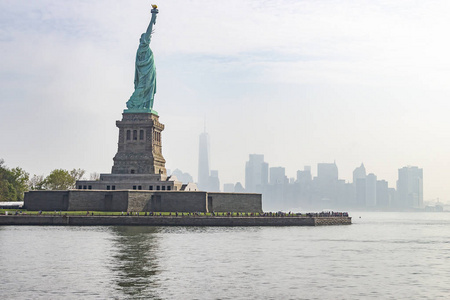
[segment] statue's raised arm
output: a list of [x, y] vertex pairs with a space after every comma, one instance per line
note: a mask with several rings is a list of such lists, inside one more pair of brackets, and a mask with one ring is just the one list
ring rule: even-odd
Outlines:
[[150, 43], [150, 40], [153, 28], [153, 25], [156, 24], [156, 19], [157, 15], [159, 12], [158, 8], [157, 10], [157, 5], [152, 5], [152, 11], [151, 9], [152, 17], [150, 23], [144, 36], [145, 40], [149, 43]]

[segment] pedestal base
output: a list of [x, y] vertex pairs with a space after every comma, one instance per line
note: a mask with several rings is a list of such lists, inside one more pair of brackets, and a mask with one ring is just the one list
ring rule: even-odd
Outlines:
[[165, 160], [162, 154], [162, 148], [161, 133], [165, 126], [159, 122], [159, 116], [153, 113], [133, 113], [132, 110], [124, 111], [122, 121], [117, 121], [116, 124], [119, 129], [119, 134], [118, 151], [114, 158], [114, 164], [112, 170], [112, 174], [151, 174], [166, 175]]

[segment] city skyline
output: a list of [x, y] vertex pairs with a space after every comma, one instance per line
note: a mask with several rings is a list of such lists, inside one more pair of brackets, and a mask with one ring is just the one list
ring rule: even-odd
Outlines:
[[[315, 177], [311, 171], [311, 166], [304, 166], [303, 170], [297, 170], [296, 177], [287, 176], [285, 167], [281, 166], [272, 167], [264, 158], [264, 154], [248, 154], [248, 160], [245, 164], [245, 182], [231, 182], [223, 183], [221, 188], [218, 171], [209, 170], [209, 136], [206, 130], [199, 135], [199, 175], [197, 184], [200, 190], [211, 191], [261, 193], [263, 197], [263, 205], [265, 210], [286, 210], [318, 209], [331, 208], [337, 210], [361, 209], [376, 210], [424, 210], [428, 211], [442, 208], [432, 206], [445, 204], [439, 198], [424, 201], [423, 174], [423, 169], [416, 166], [405, 166], [398, 169], [398, 176], [393, 188], [389, 186], [389, 182], [384, 179], [378, 178], [376, 174], [367, 172], [364, 163], [354, 169], [352, 181], [339, 178], [339, 169], [336, 163], [317, 163], [317, 171]], [[214, 183], [210, 180], [214, 178]]]
[[[424, 202], [423, 169], [416, 166], [403, 167], [398, 169], [398, 178], [396, 182], [396, 188], [390, 188], [386, 180], [377, 178], [376, 174], [366, 172], [364, 163], [354, 169], [352, 182], [340, 179], [338, 166], [334, 163], [317, 163], [317, 176], [311, 176], [311, 166], [305, 166], [303, 170], [297, 170], [297, 178], [287, 177], [284, 167], [269, 167], [262, 154], [250, 154], [245, 169], [245, 193], [261, 193], [263, 197], [263, 209], [271, 211], [295, 211], [308, 209], [323, 210], [366, 210], [399, 211], [409, 210], [424, 211], [439, 211], [443, 209], [441, 201]], [[231, 184], [225, 184], [224, 188], [232, 192]]]
[[[446, 0], [423, 3], [372, 1], [351, 2], [279, 1], [271, 3], [257, 1], [213, 3], [196, 0], [159, 3], [160, 12], [152, 46], [158, 75], [158, 87], [154, 107], [167, 127], [164, 132], [164, 156], [170, 169], [179, 169], [196, 176], [198, 148], [198, 134], [202, 129], [206, 115], [211, 142], [211, 169], [218, 170], [221, 183], [245, 181], [245, 162], [249, 153], [263, 153], [271, 166], [284, 166], [289, 178], [305, 165], [336, 161], [341, 179], [351, 180], [354, 168], [364, 162], [368, 172], [394, 186], [399, 168], [410, 165], [423, 167], [425, 200], [440, 198], [444, 202], [450, 201], [450, 177], [447, 170], [450, 165], [450, 121], [448, 117], [450, 88], [446, 81], [450, 72], [450, 43], [446, 37], [450, 7]], [[116, 0], [108, 1], [62, 3], [52, 0], [33, 2], [19, 0], [2, 2], [0, 44], [2, 56], [0, 63], [0, 120], [2, 145], [0, 155], [9, 167], [19, 166], [33, 174], [48, 174], [51, 170], [81, 168], [90, 173], [108, 173], [115, 153], [117, 131], [114, 126], [132, 92], [136, 46], [141, 32], [148, 22], [151, 8], [147, 1], [139, 0], [128, 3]]]

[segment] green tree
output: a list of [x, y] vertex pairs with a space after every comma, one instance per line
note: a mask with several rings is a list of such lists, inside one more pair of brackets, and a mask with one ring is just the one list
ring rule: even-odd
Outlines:
[[55, 169], [45, 178], [43, 187], [47, 190], [66, 190], [73, 187], [75, 184], [75, 180], [67, 170], [61, 169]]
[[85, 172], [85, 170], [79, 169], [74, 169], [69, 171], [62, 169], [55, 169], [45, 178], [42, 185], [43, 189], [50, 190], [65, 190], [74, 188], [77, 180], [81, 179]]
[[[74, 179], [76, 181], [81, 179], [85, 173], [85, 170], [78, 168], [80, 169], [74, 169], [68, 173], [70, 173], [70, 174]], [[75, 183], [74, 184], [75, 186]]]
[[29, 190], [28, 189], [29, 173], [18, 167], [17, 167], [10, 170], [11, 173], [13, 178], [13, 183], [12, 183], [17, 194], [18, 200], [22, 201], [23, 199], [24, 193]]
[[22, 169], [18, 167], [11, 169], [7, 168], [5, 164], [3, 159], [0, 159], [0, 201], [22, 201], [24, 196], [24, 192], [28, 190], [29, 174]]
[[0, 201], [18, 201], [17, 196], [17, 194], [12, 184], [5, 180], [1, 180], [0, 183]]

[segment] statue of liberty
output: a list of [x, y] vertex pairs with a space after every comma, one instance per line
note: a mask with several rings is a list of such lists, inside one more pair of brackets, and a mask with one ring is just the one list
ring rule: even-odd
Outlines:
[[151, 11], [152, 15], [151, 20], [146, 32], [141, 35], [140, 42], [136, 55], [135, 68], [134, 91], [126, 105], [128, 109], [123, 112], [133, 113], [138, 112], [152, 112], [158, 114], [152, 110], [153, 106], [154, 96], [156, 92], [156, 71], [153, 53], [149, 46], [150, 43], [153, 26], [156, 22], [156, 17], [159, 12], [156, 5], [152, 5], [153, 9]]

